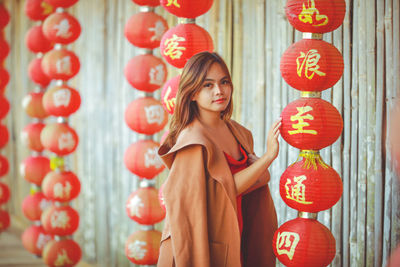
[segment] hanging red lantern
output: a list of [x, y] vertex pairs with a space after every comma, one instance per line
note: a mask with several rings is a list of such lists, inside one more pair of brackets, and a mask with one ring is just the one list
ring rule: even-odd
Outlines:
[[124, 73], [127, 80], [135, 89], [147, 92], [153, 92], [161, 87], [166, 80], [167, 76], [167, 69], [165, 64], [162, 59], [152, 55], [147, 54], [145, 55], [140, 55], [136, 56], [129, 61], [124, 69]]
[[346, 11], [346, 5], [345, 0], [287, 0], [285, 8], [286, 16], [293, 27], [302, 32], [323, 33], [331, 32], [340, 26], [343, 22]]
[[30, 156], [23, 161], [20, 168], [21, 172], [21, 175], [29, 182], [37, 185], [40, 186], [43, 180], [47, 173], [51, 171], [50, 165], [50, 161], [47, 157], [41, 156]]
[[9, 185], [3, 184], [5, 183], [0, 183], [0, 205], [3, 204], [7, 203], [10, 197], [10, 190], [8, 186]]
[[49, 116], [48, 115], [43, 106], [42, 100], [44, 93], [42, 92], [29, 92], [24, 98], [22, 103], [27, 115], [33, 118], [42, 119], [43, 119]]
[[70, 239], [55, 241], [53, 240], [48, 243], [45, 247], [42, 254], [44, 262], [51, 267], [61, 267], [59, 266], [68, 267], [75, 266], [79, 262], [81, 258], [82, 254], [81, 250], [79, 246], [75, 241]]
[[81, 102], [81, 98], [79, 92], [73, 88], [66, 85], [56, 86], [49, 90], [44, 94], [43, 103], [45, 109], [50, 115], [57, 116], [67, 117], [78, 110], [80, 106]]
[[7, 158], [2, 155], [0, 155], [0, 178], [1, 178], [7, 174], [9, 170], [9, 163]]
[[160, 1], [158, 0], [131, 0], [135, 3], [142, 6], [147, 6], [156, 7], [156, 6], [160, 5]]
[[153, 12], [140, 12], [133, 15], [128, 21], [125, 26], [125, 31], [124, 29], [125, 36], [130, 43], [135, 46], [141, 48], [153, 49], [157, 48], [160, 44], [161, 39], [163, 35], [168, 29], [168, 25], [166, 20], [161, 16]]
[[335, 85], [340, 79], [343, 73], [344, 65], [343, 58], [338, 49], [329, 43], [322, 40], [304, 39], [291, 45], [283, 54], [280, 65], [281, 74], [285, 81], [291, 86], [302, 91], [322, 91]]
[[129, 236], [125, 244], [125, 253], [128, 259], [135, 264], [142, 265], [154, 265], [157, 263], [159, 254], [159, 244], [161, 240], [161, 232], [155, 230], [151, 230], [147, 231], [139, 230]]
[[176, 101], [176, 95], [179, 89], [180, 75], [179, 75], [172, 78], [165, 83], [162, 90], [161, 95], [161, 101], [164, 108], [169, 114], [173, 114]]
[[158, 194], [159, 201], [160, 205], [165, 212], [166, 212], [165, 202], [163, 194], [163, 190], [165, 185], [165, 183], [163, 183], [160, 188]]
[[44, 211], [41, 216], [41, 222], [46, 232], [50, 234], [62, 236], [68, 235], [72, 235], [77, 229], [79, 225], [79, 216], [78, 212], [69, 206], [64, 206], [58, 207], [53, 205]]
[[8, 212], [3, 210], [0, 210], [0, 233], [7, 229], [10, 225], [10, 217]]
[[129, 104], [125, 112], [125, 121], [128, 126], [135, 132], [144, 134], [148, 135], [152, 135], [160, 131], [164, 128], [168, 121], [168, 115], [164, 109], [159, 101], [151, 97], [143, 97], [135, 100]]
[[136, 191], [131, 194], [128, 199], [126, 203], [126, 211], [129, 217], [136, 222], [143, 225], [152, 225], [157, 223], [163, 220], [165, 216], [165, 212], [160, 205], [158, 199], [158, 192], [155, 188], [151, 187], [144, 188], [140, 188]]
[[312, 219], [297, 218], [281, 225], [275, 233], [273, 240], [273, 249], [276, 256], [283, 265], [290, 267], [315, 267], [328, 266], [333, 259], [336, 253], [335, 240], [329, 229], [317, 221]]
[[31, 123], [29, 124], [23, 129], [22, 134], [22, 140], [24, 144], [26, 144], [29, 149], [37, 152], [41, 152], [45, 149], [44, 148], [40, 139], [40, 136], [43, 129], [46, 125], [42, 123], [38, 122], [40, 123]]
[[330, 103], [319, 98], [300, 98], [288, 104], [281, 113], [282, 121], [280, 132], [284, 140], [294, 147], [305, 150], [319, 150], [334, 143], [337, 140], [341, 133], [343, 128], [343, 121], [341, 116], [337, 109]]
[[1, 3], [0, 6], [0, 29], [2, 29], [9, 23], [10, 19], [10, 15], [8, 11], [4, 5], [4, 4]]
[[42, 25], [36, 25], [38, 26], [33, 26], [27, 33], [25, 39], [26, 45], [29, 50], [34, 53], [45, 53], [49, 51], [53, 48], [53, 43], [45, 37], [44, 33], [43, 35]]
[[213, 3], [213, 0], [204, 0], [200, 1], [196, 0], [160, 0], [160, 4], [170, 13], [176, 16], [186, 18], [195, 18], [206, 13], [211, 7]]
[[0, 38], [0, 61], [4, 61], [9, 54], [10, 50], [10, 47], [8, 43], [5, 39]]
[[164, 170], [164, 166], [159, 157], [157, 152], [158, 150], [159, 144], [151, 140], [141, 140], [129, 146], [124, 155], [124, 162], [127, 169], [137, 176], [148, 179], [151, 179]]
[[22, 235], [22, 243], [26, 250], [30, 251], [29, 252], [38, 256], [41, 256], [45, 245], [53, 239], [53, 236], [45, 232], [45, 231], [42, 226], [32, 225], [30, 227], [26, 229]]
[[74, 129], [63, 123], [54, 123], [52, 124], [47, 124], [43, 130], [41, 134], [40, 139], [44, 147], [48, 150], [58, 155], [62, 156], [67, 155], [75, 151], [79, 141], [78, 136]]
[[330, 208], [337, 203], [341, 196], [343, 189], [343, 185], [339, 175], [334, 169], [322, 162], [322, 164], [317, 161], [315, 166], [309, 168], [303, 167], [307, 164], [306, 159], [304, 159], [288, 167], [282, 175], [280, 181], [280, 194], [285, 203], [290, 207], [299, 211], [316, 213]]
[[0, 119], [4, 119], [4, 117], [8, 114], [10, 107], [9, 101], [4, 97], [5, 96], [0, 95]]
[[[175, 27], [168, 30], [164, 35], [161, 41], [160, 46], [160, 50], [162, 55], [167, 62], [177, 68], [183, 68], [188, 59], [194, 55], [200, 52], [207, 51], [211, 52], [214, 50], [213, 43], [212, 39], [208, 32], [199, 26], [195, 24], [180, 24]], [[200, 3], [201, 1], [195, 1]]]
[[73, 16], [65, 12], [59, 13], [61, 12], [56, 12], [47, 17], [43, 24], [43, 32], [47, 39], [55, 43], [65, 44], [69, 44], [75, 41], [80, 35], [81, 31], [81, 27], [79, 21]]
[[78, 196], [80, 192], [81, 186], [80, 182], [78, 178], [75, 174], [70, 171], [64, 171], [62, 172], [54, 171], [47, 174], [42, 183], [42, 189], [45, 196], [49, 199], [55, 201], [62, 202], [66, 202], [70, 201]]
[[74, 52], [70, 51], [66, 49], [61, 49], [59, 50], [52, 50], [44, 55], [41, 63], [43, 71], [49, 78], [54, 79], [64, 80], [68, 80], [75, 76], [79, 71], [80, 67], [80, 63], [79, 59]]
[[0, 124], [0, 149], [1, 149], [7, 144], [9, 139], [9, 135], [8, 130], [6, 126]]
[[51, 82], [51, 78], [50, 78], [44, 73], [41, 65], [42, 59], [43, 58], [34, 58], [30, 63], [28, 67], [28, 75], [32, 81], [39, 85], [41, 85], [43, 87], [47, 87], [50, 82]]
[[70, 7], [79, 1], [80, 0], [43, 0], [48, 3], [54, 7], [57, 8], [57, 7], [66, 8]]
[[42, 192], [37, 192], [33, 194], [26, 196], [22, 203], [22, 211], [26, 218], [32, 221], [37, 221], [41, 219], [41, 216], [44, 210], [45, 210], [52, 205], [50, 200], [47, 199]]
[[7, 70], [0, 66], [0, 94], [4, 94], [5, 90], [6, 87], [10, 79], [10, 76]]
[[38, 21], [36, 20], [42, 21], [54, 11], [54, 8], [48, 3], [42, 0], [27, 0], [25, 3], [24, 10], [25, 8], [25, 14], [32, 20]]

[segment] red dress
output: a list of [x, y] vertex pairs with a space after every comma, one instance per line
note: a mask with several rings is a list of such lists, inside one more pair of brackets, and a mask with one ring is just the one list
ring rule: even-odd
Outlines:
[[[239, 145], [239, 147], [241, 154], [242, 155], [240, 160], [237, 160], [232, 157], [228, 154], [224, 152], [226, 158], [231, 171], [233, 175], [238, 172], [248, 167], [248, 156], [243, 148]], [[243, 226], [242, 209], [242, 195], [238, 195], [240, 196], [237, 196], [237, 213], [240, 232], [240, 235], [242, 235]]]

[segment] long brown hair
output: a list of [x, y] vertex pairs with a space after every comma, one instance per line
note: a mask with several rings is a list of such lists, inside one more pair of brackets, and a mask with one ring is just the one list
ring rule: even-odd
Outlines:
[[[165, 142], [171, 148], [176, 142], [176, 140], [181, 131], [191, 123], [195, 117], [198, 118], [199, 114], [197, 104], [196, 102], [192, 100], [195, 94], [201, 90], [209, 69], [214, 63], [218, 63], [227, 74], [229, 81], [231, 81], [230, 73], [226, 64], [222, 58], [216, 53], [202, 52], [195, 55], [188, 60], [183, 69], [176, 98], [176, 102], [169, 129], [169, 133]], [[225, 120], [229, 120], [232, 114], [233, 109], [232, 98], [225, 110], [221, 112], [221, 119]]]

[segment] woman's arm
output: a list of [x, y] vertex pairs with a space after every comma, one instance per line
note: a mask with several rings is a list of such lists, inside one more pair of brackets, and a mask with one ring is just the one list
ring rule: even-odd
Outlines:
[[[248, 167], [236, 173], [233, 177], [234, 177], [237, 192], [237, 196], [243, 193], [253, 186], [262, 175], [267, 172], [269, 167], [273, 161], [277, 156], [279, 152], [279, 144], [278, 140], [279, 134], [279, 129], [281, 125], [281, 119], [278, 119], [272, 126], [268, 134], [267, 139], [267, 152], [258, 159], [252, 164]], [[269, 182], [267, 181], [259, 181], [261, 182]], [[261, 183], [257, 186], [260, 187]]]
[[[244, 192], [242, 193], [245, 194], [249, 193], [259, 188], [267, 185], [270, 180], [270, 174], [268, 168], [266, 171], [262, 173], [262, 174], [251, 187]], [[248, 156], [249, 160], [248, 158], [249, 165], [253, 164], [253, 163], [259, 159], [260, 158], [253, 154], [249, 154]]]

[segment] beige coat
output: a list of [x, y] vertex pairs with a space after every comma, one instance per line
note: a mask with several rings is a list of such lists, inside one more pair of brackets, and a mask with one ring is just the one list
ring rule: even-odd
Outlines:
[[[241, 250], [241, 242], [237, 217], [236, 196], [236, 187], [228, 164], [222, 151], [213, 143], [207, 130], [198, 120], [194, 120], [191, 124], [180, 133], [176, 143], [172, 148], [162, 145], [159, 150], [159, 154], [170, 170], [169, 175], [164, 186], [163, 192], [167, 213], [165, 224], [161, 241], [160, 254], [157, 266], [162, 267], [176, 266], [181, 267], [237, 267], [241, 266], [240, 254]], [[277, 226], [277, 221], [275, 209], [268, 186], [264, 186], [242, 197], [243, 224], [242, 249], [244, 257], [244, 267], [250, 267], [275, 266], [275, 258], [272, 248], [272, 239]], [[227, 123], [233, 134], [248, 154], [254, 153], [252, 134], [242, 126], [232, 120]], [[190, 146], [194, 146], [189, 149], [184, 149]]]

